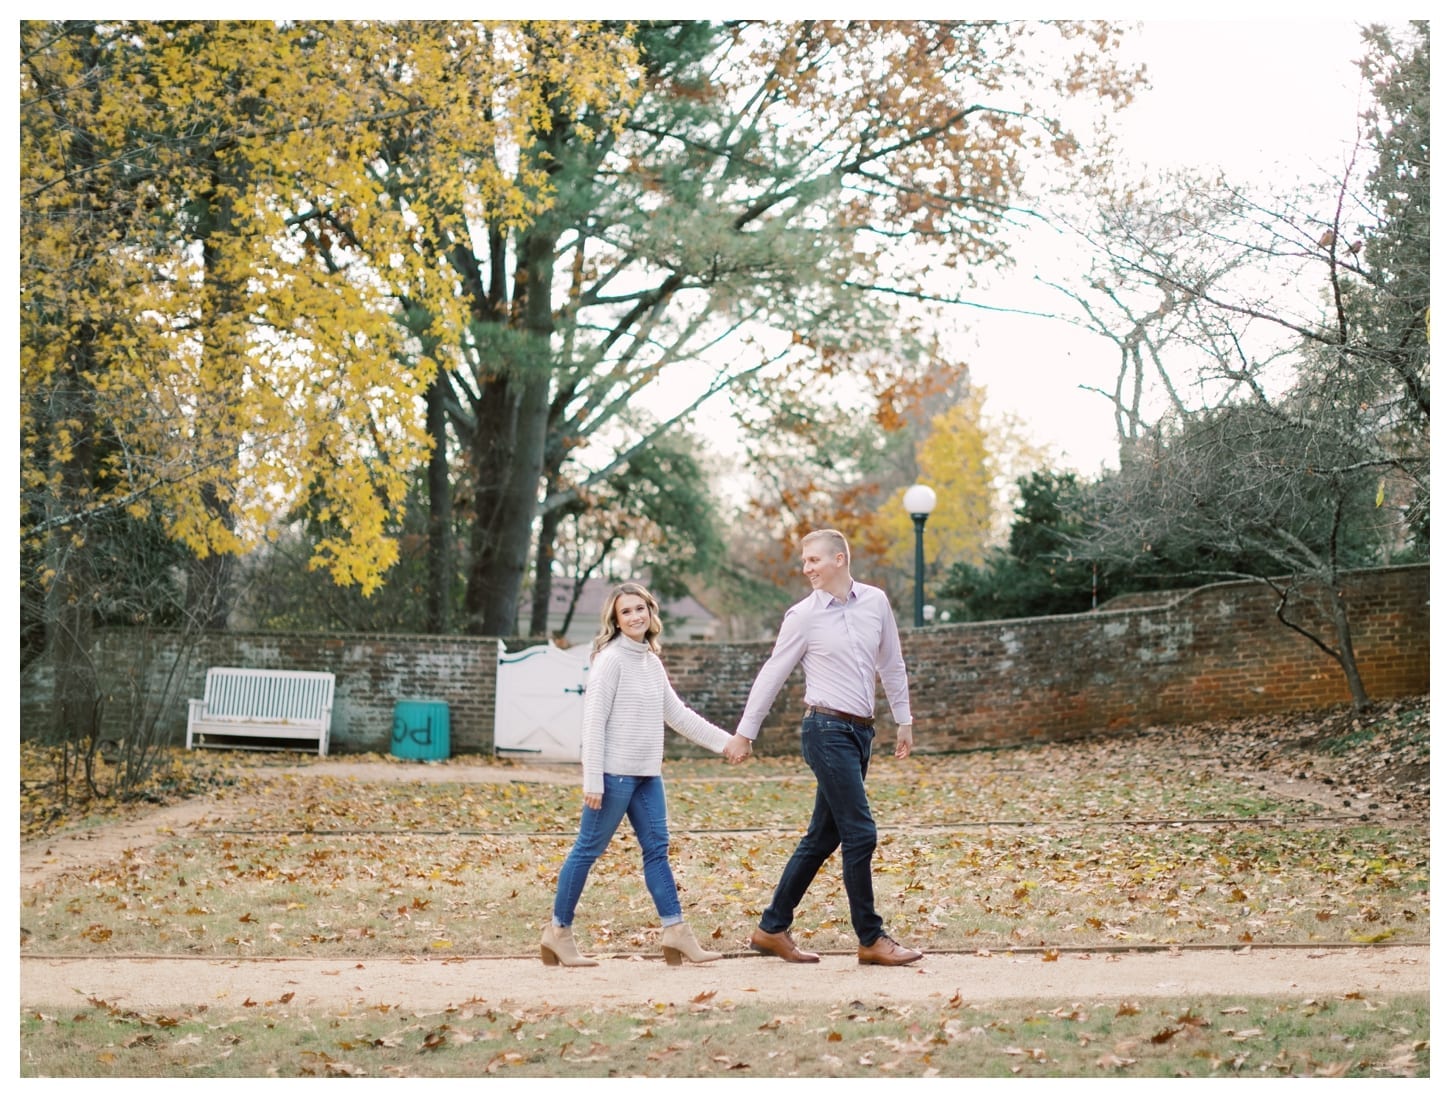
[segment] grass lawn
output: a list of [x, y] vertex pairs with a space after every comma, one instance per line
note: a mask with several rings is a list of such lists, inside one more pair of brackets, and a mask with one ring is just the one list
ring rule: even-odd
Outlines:
[[1429, 1004], [1423, 997], [1277, 1002], [1249, 997], [1219, 997], [1189, 1002], [1166, 999], [1089, 1004], [1000, 1003], [985, 1009], [954, 1000], [937, 1007], [792, 1004], [738, 1006], [702, 1001], [631, 1011], [549, 1007], [505, 1012], [479, 1003], [422, 1016], [388, 1007], [324, 1014], [269, 1007], [178, 1016], [144, 1015], [100, 1005], [62, 1017], [26, 1011], [20, 1021], [21, 1077], [628, 1077], [1158, 1077], [1242, 1078], [1427, 1076]]

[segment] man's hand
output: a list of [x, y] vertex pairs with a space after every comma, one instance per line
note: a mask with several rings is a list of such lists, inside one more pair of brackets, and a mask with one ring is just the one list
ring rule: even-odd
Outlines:
[[753, 745], [750, 739], [736, 732], [727, 742], [723, 753], [728, 762], [733, 763], [741, 762], [752, 754]]
[[907, 758], [911, 753], [913, 745], [913, 724], [907, 723], [897, 726], [897, 740], [895, 752], [895, 757], [899, 759]]
[[583, 799], [586, 806], [595, 810], [599, 810], [602, 806], [602, 793], [584, 793]]

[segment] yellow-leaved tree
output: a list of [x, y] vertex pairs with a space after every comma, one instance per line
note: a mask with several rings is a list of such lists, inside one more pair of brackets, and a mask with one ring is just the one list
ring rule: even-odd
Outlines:
[[[939, 574], [955, 562], [983, 563], [988, 547], [1005, 537], [1013, 506], [1011, 488], [1016, 476], [1045, 461], [1043, 450], [1026, 440], [1020, 425], [1009, 418], [989, 419], [985, 413], [986, 392], [969, 386], [964, 397], [931, 420], [930, 431], [917, 447], [917, 481], [933, 488], [937, 499], [924, 528], [923, 544], [926, 581]], [[901, 485], [874, 513], [872, 526], [882, 547], [883, 582], [898, 594], [909, 591], [914, 581], [915, 525], [902, 503], [908, 485]], [[908, 604], [903, 595], [898, 595], [898, 613]]]
[[[524, 224], [550, 205], [548, 169], [529, 154], [541, 101], [602, 80], [595, 62], [570, 84], [570, 46], [589, 27], [549, 35], [542, 49], [530, 24], [64, 21], [21, 22], [20, 256], [22, 564], [30, 649], [48, 652], [56, 666], [55, 734], [64, 741], [96, 742], [102, 697], [91, 662], [91, 633], [96, 620], [145, 618], [208, 625], [224, 605], [225, 561], [267, 538], [284, 516], [306, 516], [317, 528], [315, 559], [338, 582], [374, 588], [397, 555], [388, 526], [399, 515], [409, 478], [433, 446], [422, 419], [423, 397], [438, 372], [429, 349], [470, 322], [456, 271], [437, 260], [436, 241], [466, 234], [469, 213], [507, 225]], [[115, 593], [145, 580], [166, 583], [190, 559], [190, 575], [177, 598], [120, 607]], [[397, 176], [397, 148], [416, 141], [408, 167], [423, 176], [446, 162], [449, 190], [418, 188]], [[115, 564], [142, 543], [171, 547], [118, 585]], [[401, 323], [416, 299], [429, 302], [426, 320]]]

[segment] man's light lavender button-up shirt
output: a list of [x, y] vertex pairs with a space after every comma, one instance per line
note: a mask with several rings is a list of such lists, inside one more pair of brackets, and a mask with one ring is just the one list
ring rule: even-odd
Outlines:
[[805, 678], [805, 702], [863, 716], [874, 715], [878, 674], [897, 725], [911, 723], [906, 672], [895, 618], [885, 593], [878, 588], [855, 581], [844, 603], [823, 589], [814, 591], [786, 612], [773, 651], [755, 680], [736, 731], [754, 740], [776, 697], [795, 666], [801, 664]]

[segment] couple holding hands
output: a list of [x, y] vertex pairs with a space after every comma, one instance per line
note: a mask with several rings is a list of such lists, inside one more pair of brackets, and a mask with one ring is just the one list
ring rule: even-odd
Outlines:
[[750, 937], [750, 948], [796, 963], [818, 962], [820, 956], [800, 949], [788, 933], [796, 909], [821, 866], [838, 847], [860, 964], [905, 965], [920, 959], [922, 953], [902, 947], [886, 935], [874, 904], [871, 867], [877, 837], [864, 786], [872, 745], [877, 676], [881, 681], [897, 727], [896, 758], [908, 757], [913, 743], [906, 674], [894, 614], [883, 591], [851, 579], [849, 545], [838, 530], [817, 530], [800, 539], [802, 569], [812, 593], [786, 612], [772, 653], [757, 675], [734, 736], [687, 707], [673, 690], [658, 655], [661, 626], [658, 603], [642, 585], [624, 582], [612, 591], [603, 609], [585, 696], [582, 745], [584, 807], [578, 836], [559, 873], [552, 919], [542, 935], [541, 955], [545, 965], [588, 966], [598, 963], [580, 953], [570, 930], [587, 875], [627, 815], [641, 845], [646, 886], [661, 918], [663, 953], [668, 964], [712, 962], [722, 955], [702, 949], [684, 918], [668, 856], [668, 823], [662, 777], [663, 725], [736, 763], [748, 757], [763, 720], [794, 667], [803, 667], [807, 708], [801, 727], [802, 755], [818, 781], [810, 826], [786, 865], [772, 899]]

